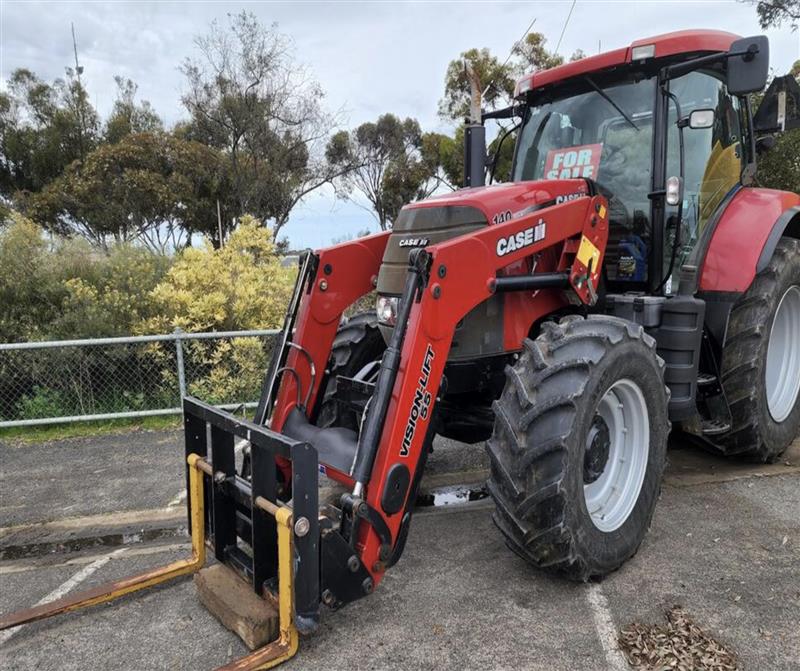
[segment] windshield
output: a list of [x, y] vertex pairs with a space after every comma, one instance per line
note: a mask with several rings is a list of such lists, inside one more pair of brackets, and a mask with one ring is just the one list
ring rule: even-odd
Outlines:
[[592, 178], [609, 200], [611, 232], [607, 254], [608, 279], [643, 281], [647, 279], [647, 258], [651, 243], [650, 204], [647, 195], [651, 187], [653, 132], [653, 108], [655, 100], [655, 78], [598, 86], [590, 79], [584, 79], [586, 91], [531, 107], [520, 133], [513, 173], [514, 181], [547, 179]]

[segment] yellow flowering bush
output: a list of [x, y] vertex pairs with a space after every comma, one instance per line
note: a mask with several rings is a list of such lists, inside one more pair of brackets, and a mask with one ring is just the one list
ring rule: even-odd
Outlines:
[[[271, 232], [253, 217], [244, 217], [223, 247], [216, 249], [207, 241], [202, 247], [186, 249], [180, 253], [162, 281], [150, 293], [157, 315], [139, 325], [142, 332], [169, 332], [177, 328], [188, 332], [244, 330], [278, 328], [282, 322], [294, 282], [295, 270], [282, 267], [275, 250]], [[191, 341], [184, 344], [188, 392], [209, 402], [226, 403], [257, 397], [267, 363], [270, 343], [258, 338], [237, 338], [228, 340]], [[164, 366], [165, 376], [175, 375], [170, 367]]]
[[238, 227], [220, 249], [215, 249], [208, 240], [202, 247], [186, 249], [180, 253], [162, 281], [152, 291], [151, 298], [156, 308], [157, 315], [140, 326], [146, 332], [167, 332], [177, 327], [187, 331], [237, 330], [275, 328], [280, 325], [290, 296], [295, 274], [294, 269], [283, 268], [275, 251], [270, 230], [262, 225], [253, 217], [247, 216], [242, 218]]

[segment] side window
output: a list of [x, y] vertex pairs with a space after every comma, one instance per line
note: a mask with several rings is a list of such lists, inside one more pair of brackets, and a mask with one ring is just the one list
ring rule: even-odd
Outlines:
[[[680, 242], [672, 277], [677, 279], [677, 272], [694, 247], [704, 227], [727, 193], [740, 181], [743, 164], [743, 142], [740, 103], [739, 99], [728, 94], [723, 82], [714, 76], [701, 72], [693, 72], [671, 82], [670, 90], [678, 99], [683, 117], [698, 109], [714, 109], [714, 125], [706, 129], [683, 128], [685, 154], [684, 193]], [[670, 104], [668, 128], [667, 175], [679, 175], [679, 135], [675, 105]], [[677, 208], [668, 208], [664, 256], [664, 271], [668, 273], [675, 237]], [[667, 284], [667, 289], [677, 290], [677, 282]]]

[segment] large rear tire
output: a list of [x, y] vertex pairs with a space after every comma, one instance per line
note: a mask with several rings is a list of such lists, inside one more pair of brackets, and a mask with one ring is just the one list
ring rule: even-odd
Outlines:
[[656, 354], [655, 343], [638, 325], [607, 316], [567, 317], [557, 324], [547, 323], [536, 341], [526, 340], [523, 353], [515, 364], [506, 368], [507, 385], [494, 407], [496, 417], [493, 436], [486, 445], [491, 459], [489, 489], [497, 507], [493, 518], [510, 548], [531, 564], [583, 581], [614, 571], [637, 551], [648, 529], [660, 490], [670, 426], [667, 413], [668, 393], [663, 381], [664, 363]]
[[767, 267], [758, 274], [747, 291], [736, 303], [730, 316], [721, 367], [722, 383], [731, 411], [733, 422], [731, 430], [715, 439], [715, 445], [724, 454], [758, 462], [769, 462], [778, 459], [797, 436], [800, 429], [800, 240], [784, 237], [779, 242]]

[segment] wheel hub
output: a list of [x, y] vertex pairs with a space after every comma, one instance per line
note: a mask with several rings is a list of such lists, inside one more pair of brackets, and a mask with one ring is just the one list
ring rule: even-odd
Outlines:
[[583, 480], [584, 484], [594, 483], [603, 473], [608, 462], [611, 445], [610, 431], [607, 423], [600, 415], [596, 415], [593, 421], [586, 439], [586, 449], [584, 457]]
[[792, 286], [785, 293], [780, 301], [773, 320], [768, 346], [765, 376], [768, 408], [773, 420], [778, 423], [785, 421], [793, 411], [800, 393], [800, 287]]
[[635, 507], [645, 476], [648, 461], [650, 433], [648, 409], [644, 394], [638, 384], [629, 379], [620, 379], [612, 385], [601, 399], [595, 411], [595, 415], [587, 435], [584, 459], [583, 485], [586, 508], [595, 526], [603, 532], [612, 532], [623, 525]]

